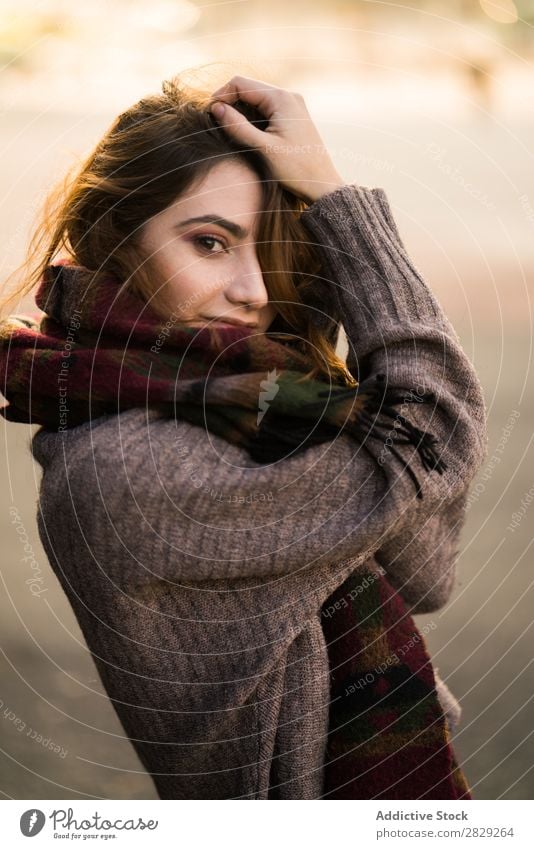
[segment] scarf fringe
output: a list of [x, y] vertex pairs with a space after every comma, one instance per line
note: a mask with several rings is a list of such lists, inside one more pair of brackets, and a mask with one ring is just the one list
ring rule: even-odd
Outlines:
[[[368, 438], [376, 439], [387, 444], [385, 438], [396, 444], [412, 444], [418, 451], [423, 467], [427, 471], [436, 470], [440, 475], [447, 469], [447, 465], [436, 451], [438, 440], [435, 435], [418, 427], [405, 418], [399, 411], [394, 409], [395, 405], [402, 403], [435, 403], [436, 397], [434, 392], [415, 393], [414, 389], [399, 386], [391, 387], [387, 386], [385, 373], [377, 373], [374, 377], [374, 383], [367, 388], [364, 382], [359, 384], [358, 395], [362, 390], [367, 397], [358, 417], [351, 426], [351, 432], [355, 432], [362, 443]], [[405, 461], [393, 444], [386, 445], [400, 463], [404, 465], [415, 486], [417, 499], [423, 500], [423, 495], [419, 481], [410, 464]], [[390, 418], [396, 426], [392, 431], [391, 422], [379, 421], [379, 415]], [[332, 394], [331, 389], [319, 393], [322, 397]], [[341, 389], [341, 394], [348, 393], [352, 394], [352, 390]]]
[[[208, 427], [231, 442], [244, 445], [255, 462], [275, 462], [298, 450], [336, 438], [344, 429], [360, 443], [369, 438], [381, 440], [411, 477], [419, 499], [424, 498], [416, 475], [397, 450], [398, 445], [411, 443], [417, 449], [424, 470], [442, 473], [447, 467], [436, 450], [437, 438], [412, 424], [394, 407], [401, 403], [435, 403], [433, 391], [419, 395], [412, 389], [388, 387], [384, 372], [359, 383], [350, 375], [353, 385], [328, 386], [322, 381], [312, 381], [303, 388], [292, 373], [304, 371], [305, 358], [272, 339], [243, 338], [237, 329], [225, 330], [226, 350], [225, 355], [204, 336], [192, 344], [197, 330], [177, 327], [166, 331], [159, 318], [144, 312], [145, 303], [129, 291], [121, 305], [116, 303], [117, 286], [102, 278], [95, 280], [93, 272], [79, 266], [49, 265], [35, 299], [39, 308], [46, 307], [45, 319], [17, 314], [0, 323], [0, 376], [9, 405], [0, 409], [3, 418], [64, 429], [108, 412], [120, 411], [145, 404], [165, 406], [167, 412]], [[258, 387], [256, 379], [265, 369], [269, 389], [271, 372], [291, 372], [272, 402], [257, 424]], [[68, 368], [63, 364], [66, 317], [78, 313], [76, 351], [69, 354]], [[213, 378], [212, 401], [205, 412], [204, 385], [216, 353], [219, 372]], [[58, 374], [67, 390], [64, 414], [58, 404]], [[183, 392], [176, 410], [178, 365]], [[103, 327], [109, 338], [105, 345], [99, 342]], [[155, 341], [148, 354], [146, 343]], [[141, 305], [144, 319], [139, 322]]]

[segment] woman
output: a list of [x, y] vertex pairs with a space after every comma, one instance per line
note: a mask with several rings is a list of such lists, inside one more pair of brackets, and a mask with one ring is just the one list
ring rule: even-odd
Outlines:
[[[8, 419], [42, 424], [31, 447], [43, 470], [37, 521], [43, 546], [77, 616], [113, 706], [162, 799], [471, 798], [448, 736], [458, 712], [456, 702], [436, 675], [410, 614], [439, 609], [450, 595], [469, 485], [486, 454], [486, 412], [480, 383], [450, 323], [405, 252], [384, 191], [347, 184], [338, 174], [299, 94], [237, 75], [213, 94], [192, 92], [175, 79], [119, 116], [57, 201], [45, 251], [23, 292], [36, 285], [41, 317], [11, 316], [2, 324], [2, 378]], [[346, 364], [334, 350], [341, 320], [350, 346]]]

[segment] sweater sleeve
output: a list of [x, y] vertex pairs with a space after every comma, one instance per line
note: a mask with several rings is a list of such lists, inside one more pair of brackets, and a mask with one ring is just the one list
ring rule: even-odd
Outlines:
[[[400, 522], [398, 531], [389, 533], [375, 555], [377, 561], [386, 571], [390, 581], [412, 607], [412, 613], [422, 613], [437, 609], [445, 603], [453, 587], [460, 536], [465, 520], [470, 464], [474, 473], [487, 454], [487, 424], [485, 402], [478, 377], [461, 346], [455, 330], [408, 255], [395, 222], [384, 190], [361, 188], [352, 193], [349, 186], [325, 196], [320, 214], [308, 223], [327, 255], [326, 272], [333, 280], [333, 295], [348, 339], [347, 367], [358, 377], [363, 378], [382, 369], [393, 382], [400, 381], [406, 363], [406, 376], [413, 384], [431, 385], [438, 398], [435, 410], [430, 412], [410, 406], [410, 420], [437, 434], [442, 444], [455, 450], [458, 475], [466, 480], [453, 497], [444, 492], [422, 522]], [[355, 243], [350, 237], [354, 224], [345, 201], [350, 194], [350, 207], [358, 206], [358, 228], [361, 238]], [[352, 255], [352, 263], [343, 262], [339, 238], [343, 231]], [[467, 443], [458, 442], [467, 415], [472, 425], [466, 429]], [[359, 286], [355, 289], [352, 280], [353, 270], [357, 273]], [[443, 414], [447, 407], [448, 421]]]
[[[383, 371], [390, 387], [422, 385], [436, 395], [432, 405], [410, 405], [405, 416], [438, 436], [445, 472], [417, 470], [423, 498], [416, 498], [413, 482], [381, 442], [366, 440], [363, 446], [346, 434], [269, 465], [253, 463], [243, 449], [199, 427], [134, 410], [118, 415], [116, 449], [110, 452], [109, 434], [96, 427], [78, 468], [71, 454], [70, 468], [78, 483], [69, 487], [70, 498], [87, 504], [87, 469], [98, 470], [98, 497], [85, 514], [85, 521], [99, 523], [90, 538], [106, 538], [108, 562], [113, 563], [113, 545], [132, 554], [138, 576], [183, 581], [274, 577], [355, 558], [363, 559], [379, 551], [388, 569], [398, 570], [400, 584], [421, 565], [399, 554], [398, 548], [430, 522], [437, 536], [447, 535], [447, 506], [458, 503], [479, 466], [485, 451], [485, 415], [480, 383], [448, 320], [402, 248], [383, 191], [348, 185], [318, 199], [301, 214], [311, 237], [323, 253], [325, 267], [355, 359], [370, 374]], [[420, 594], [432, 586], [446, 565], [439, 558], [421, 569]], [[398, 447], [403, 459], [415, 466], [420, 457], [410, 444]], [[96, 506], [99, 497], [106, 498], [104, 517]], [[132, 420], [145, 422], [143, 427], [127, 428]], [[113, 525], [109, 534], [103, 534], [104, 523]], [[81, 508], [73, 503], [79, 517]]]

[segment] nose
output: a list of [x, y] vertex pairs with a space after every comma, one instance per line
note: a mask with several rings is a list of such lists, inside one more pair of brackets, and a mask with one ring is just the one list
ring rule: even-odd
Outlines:
[[257, 257], [255, 250], [247, 251], [244, 246], [238, 253], [242, 254], [239, 258], [235, 271], [225, 289], [225, 297], [232, 305], [260, 309], [268, 303], [269, 297], [265, 284], [262, 270]]

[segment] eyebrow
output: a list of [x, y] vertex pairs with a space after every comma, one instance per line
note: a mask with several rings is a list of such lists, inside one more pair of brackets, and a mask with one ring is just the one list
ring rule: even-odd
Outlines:
[[248, 231], [236, 223], [215, 214], [206, 214], [201, 216], [189, 218], [180, 222], [174, 226], [178, 229], [188, 224], [199, 223], [215, 223], [232, 233], [236, 238], [243, 239], [248, 233]]

